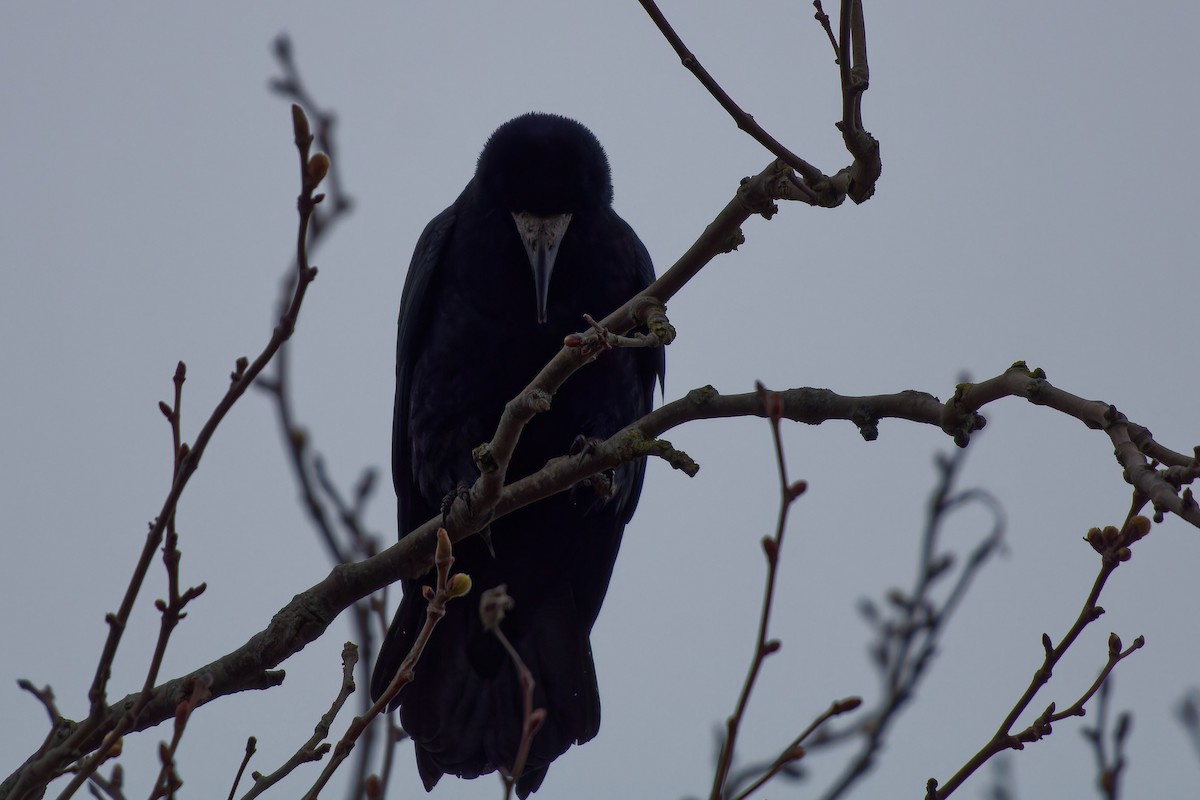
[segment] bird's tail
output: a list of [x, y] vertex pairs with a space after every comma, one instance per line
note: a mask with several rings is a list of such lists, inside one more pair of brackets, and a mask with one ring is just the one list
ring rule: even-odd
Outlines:
[[[414, 680], [397, 695], [402, 725], [415, 742], [418, 769], [428, 791], [445, 773], [469, 779], [501, 768], [511, 770], [517, 754], [524, 722], [524, 694], [516, 665], [494, 635], [481, 626], [478, 608], [481, 591], [490, 587], [486, 568], [478, 561], [472, 575], [476, 586], [466, 597], [452, 601], [431, 637], [416, 668]], [[523, 798], [539, 787], [550, 763], [572, 745], [590, 740], [598, 731], [600, 706], [589, 640], [590, 619], [578, 610], [569, 581], [508, 587], [517, 604], [500, 625], [534, 679], [532, 707], [544, 709], [545, 720], [533, 738], [524, 770], [517, 783], [518, 795]], [[381, 695], [408, 652], [425, 618], [425, 602], [416, 583], [405, 586], [404, 598], [381, 649], [372, 680], [372, 697]]]

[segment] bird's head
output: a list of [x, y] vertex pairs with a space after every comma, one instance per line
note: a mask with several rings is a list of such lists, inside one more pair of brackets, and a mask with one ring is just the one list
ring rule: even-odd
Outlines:
[[534, 277], [538, 323], [545, 323], [549, 283], [560, 245], [573, 216], [606, 209], [612, 204], [611, 174], [606, 156], [598, 140], [585, 126], [569, 118], [543, 113], [528, 113], [503, 124], [490, 137], [479, 158], [476, 175], [481, 191], [495, 200], [512, 215], [529, 258]]

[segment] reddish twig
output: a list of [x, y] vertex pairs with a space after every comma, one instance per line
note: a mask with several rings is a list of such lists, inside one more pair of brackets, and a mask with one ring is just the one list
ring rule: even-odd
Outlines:
[[788, 478], [779, 426], [783, 406], [780, 394], [767, 390], [763, 384], [757, 383], [757, 393], [765, 415], [770, 423], [780, 484], [780, 501], [774, 536], [764, 536], [761, 542], [767, 560], [767, 572], [758, 628], [758, 634], [753, 656], [733, 713], [726, 721], [726, 731], [717, 762], [710, 796], [711, 800], [722, 800], [734, 754], [739, 729], [759, 672], [767, 657], [779, 650], [781, 643], [777, 640], [768, 638], [768, 629], [777, 577], [779, 556], [785, 531], [788, 512], [791, 506], [806, 490], [805, 481], [791, 483]]
[[[321, 760], [331, 747], [326, 741], [333, 723], [348, 698], [355, 692], [354, 669], [359, 660], [358, 647], [347, 641], [342, 652], [342, 679], [339, 691], [328, 710], [319, 720], [314, 728], [314, 732], [280, 768], [265, 776], [257, 772], [251, 774], [255, 784], [242, 796], [242, 800], [252, 800], [280, 781], [302, 764]], [[251, 752], [248, 746], [247, 760]]]
[[825, 12], [822, 5], [821, 0], [814, 0], [813, 5], [815, 9], [814, 17], [818, 22], [827, 35], [833, 49], [836, 61], [840, 60], [840, 49], [835, 35], [832, 30], [829, 16]]
[[[289, 352], [292, 344], [282, 346], [274, 360], [274, 376], [260, 378], [255, 386], [271, 394], [295, 479], [310, 520], [334, 563], [347, 563], [374, 555], [378, 550], [380, 540], [367, 532], [363, 520], [364, 507], [374, 485], [374, 469], [365, 470], [355, 489], [353, 505], [347, 502], [339, 489], [325, 472], [322, 458], [314, 451], [309, 434], [296, 422], [292, 402], [292, 390]], [[344, 192], [338, 162], [332, 159], [337, 147], [333, 135], [337, 115], [329, 110], [320, 108], [306, 89], [293, 58], [290, 40], [282, 33], [275, 41], [273, 50], [285, 76], [271, 83], [275, 91], [305, 107], [316, 120], [314, 143], [331, 157], [327, 178], [329, 189], [325, 213], [314, 214], [309, 241], [309, 251], [315, 251], [330, 233], [338, 221], [352, 210], [353, 204]], [[361, 662], [364, 682], [368, 680], [375, 647], [369, 611], [362, 603], [351, 608], [351, 625], [366, 656]], [[374, 730], [370, 729], [364, 735], [358, 750], [359, 781], [351, 781], [350, 797], [357, 797], [358, 788], [366, 778], [374, 748]], [[295, 282], [293, 270], [285, 278], [281, 306], [285, 304]], [[360, 697], [360, 714], [370, 707], [370, 698], [364, 693]]]
[[546, 715], [545, 708], [533, 708], [533, 697], [535, 686], [533, 675], [499, 625], [515, 604], [515, 600], [507, 594], [507, 585], [501, 584], [481, 593], [479, 613], [483, 627], [494, 635], [506, 651], [517, 673], [522, 692], [523, 706], [522, 730], [515, 759], [511, 767], [502, 766], [499, 770], [504, 789], [504, 800], [509, 800], [516, 785], [524, 770], [533, 738], [544, 722]]
[[1199, 760], [1200, 760], [1200, 690], [1192, 689], [1181, 700], [1176, 709], [1176, 715]]
[[878, 142], [862, 128], [861, 99], [869, 84], [864, 22], [861, 0], [842, 0], [840, 19], [840, 37], [835, 39], [827, 17], [818, 1], [816, 18], [822, 25], [838, 55], [843, 104], [841, 121], [837, 123], [848, 151], [854, 158], [853, 163], [830, 177], [791, 151], [769, 133], [735, 102], [691, 52], [653, 0], [639, 0], [642, 6], [686, 67], [731, 117], [738, 127], [799, 175], [788, 179], [795, 193], [791, 198], [813, 205], [836, 208], [848, 196], [857, 204], [870, 198], [882, 170]]
[[176, 708], [171, 743], [161, 743], [159, 750], [161, 768], [150, 796], [152, 800], [159, 798], [173, 798], [175, 793], [182, 784], [175, 766], [174, 758], [191, 713], [210, 698], [208, 690], [209, 682], [203, 679], [197, 679], [192, 682], [191, 690], [188, 697], [180, 702]]
[[[875, 707], [841, 730], [823, 729], [809, 747], [810, 751], [855, 738], [861, 739], [861, 747], [821, 796], [825, 800], [841, 798], [871, 770], [901, 712], [912, 701], [923, 678], [927, 676], [951, 618], [982, 567], [1002, 546], [1005, 524], [1004, 513], [993, 496], [981, 489], [956, 490], [955, 484], [964, 463], [966, 450], [959, 450], [948, 456], [938, 458], [939, 479], [930, 498], [915, 581], [912, 590], [906, 594], [897, 589], [889, 592], [885, 613], [870, 600], [864, 600], [859, 609], [878, 637], [871, 649], [880, 674], [881, 697]], [[988, 533], [964, 559], [941, 547], [941, 534], [953, 511], [981, 503], [990, 510], [994, 521]], [[933, 589], [948, 579], [953, 578], [949, 591], [941, 598], [933, 597]]]
[[781, 772], [785, 767], [802, 759], [807, 753], [802, 744], [827, 722], [840, 715], [853, 711], [861, 706], [862, 700], [858, 697], [850, 697], [833, 703], [783, 749], [780, 754], [765, 772], [745, 789], [737, 794], [733, 800], [745, 800], [752, 794]]
[[446, 605], [450, 600], [466, 595], [471, 589], [471, 578], [464, 573], [449, 574], [454, 561], [450, 538], [443, 528], [437, 533], [437, 546], [435, 555], [436, 581], [435, 588], [424, 587], [427, 603], [426, 620], [412, 647], [384, 692], [365, 713], [354, 718], [343, 736], [334, 747], [330, 758], [318, 779], [304, 796], [304, 800], [315, 800], [340, 764], [348, 757], [356, 742], [374, 719], [384, 711], [404, 686], [412, 682], [415, 668], [434, 629], [446, 612]]
[[127, 800], [123, 790], [123, 770], [119, 763], [113, 765], [111, 776], [107, 778], [103, 777], [97, 770], [89, 777], [88, 788], [90, 793], [95, 797], [100, 798], [102, 794], [110, 800]]
[[1091, 529], [1085, 539], [1101, 556], [1100, 571], [1076, 620], [1056, 646], [1048, 634], [1043, 634], [1042, 641], [1044, 656], [1042, 664], [1034, 673], [1029, 685], [1005, 718], [994, 735], [958, 772], [942, 785], [932, 778], [927, 783], [926, 800], [942, 800], [950, 795], [981, 766], [998, 753], [1010, 749], [1022, 749], [1026, 744], [1038, 741], [1052, 732], [1052, 723], [1074, 716], [1083, 716], [1085, 703], [1097, 692], [1116, 664], [1144, 645], [1144, 639], [1139, 635], [1128, 648], [1123, 648], [1120, 637], [1110, 633], [1107, 661], [1092, 685], [1071, 705], [1059, 712], [1053, 702], [1026, 728], [1014, 733], [1013, 729], [1018, 719], [1027, 709], [1040, 689], [1049, 682], [1055, 666], [1087, 626], [1100, 617], [1105, 610], [1096, 603], [1108, 579], [1118, 566], [1131, 557], [1130, 546], [1148, 533], [1151, 526], [1150, 520], [1141, 516], [1129, 516], [1121, 530], [1111, 526]]
[[[1096, 722], [1094, 727], [1086, 727], [1080, 732], [1089, 743], [1096, 759], [1097, 771], [1097, 787], [1105, 800], [1117, 800], [1120, 795], [1120, 779], [1126, 764], [1125, 746], [1132, 727], [1132, 714], [1126, 710], [1118, 714], [1110, 732], [1108, 722], [1109, 702], [1113, 681], [1107, 680], [1101, 685], [1097, 695]], [[1108, 744], [1107, 738], [1111, 739], [1111, 753]]]
[[234, 800], [238, 786], [242, 778], [250, 760], [256, 752], [257, 740], [255, 736], [250, 736], [247, 740], [242, 761], [236, 774], [228, 796], [228, 800]]
[[[1185, 480], [1196, 471], [1194, 458], [1174, 452], [1153, 440], [1145, 429], [1110, 411], [1111, 405], [1081, 399], [1049, 384], [1043, 374], [1018, 364], [994, 380], [963, 386], [946, 405], [927, 393], [909, 392], [868, 397], [843, 397], [827, 390], [796, 389], [779, 392], [783, 417], [812, 424], [834, 419], [852, 420], [868, 438], [878, 433], [877, 421], [889, 417], [915, 420], [960, 433], [982, 427], [982, 418], [971, 409], [1009, 394], [1058, 409], [1104, 430], [1114, 441], [1139, 443], [1117, 451], [1123, 459], [1142, 452], [1153, 454], [1166, 468], [1126, 469], [1126, 479], [1146, 488], [1145, 497], [1157, 495], [1164, 511], [1181, 510], [1180, 516], [1192, 523], [1200, 514], [1188, 503], [1189, 491], [1180, 492], [1175, 482]], [[207, 672], [213, 677], [213, 697], [279, 684], [282, 676], [270, 670], [319, 636], [340, 612], [354, 602], [402, 577], [417, 577], [428, 570], [432, 558], [437, 519], [424, 524], [379, 555], [357, 563], [335, 567], [325, 579], [297, 595], [243, 646], [185, 676], [160, 684], [130, 730], [144, 730], [171, 716], [183, 682], [190, 676]], [[572, 486], [591, 475], [648, 454], [667, 458], [681, 468], [696, 469], [694, 462], [656, 436], [689, 420], [765, 414], [757, 394], [722, 396], [708, 386], [660, 408], [581, 455], [553, 459], [540, 471], [503, 487], [490, 513], [499, 517]], [[30, 759], [5, 782], [8, 787], [19, 781], [43, 781], [70, 762], [58, 742], [39, 760]], [[109, 706], [106, 725], [114, 725], [137, 698], [136, 694]], [[88, 753], [97, 745], [99, 736], [77, 738], [80, 750]], [[451, 540], [460, 540], [478, 530], [464, 524], [451, 532]]]
[[679, 57], [683, 66], [689, 70], [730, 116], [740, 129], [744, 131], [775, 156], [800, 173], [808, 184], [817, 185], [828, 180], [820, 170], [792, 152], [760, 126], [751, 115], [744, 111], [700, 63], [698, 58], [688, 48], [653, 0], [639, 0], [643, 8]]
[[[23, 765], [9, 793], [9, 798], [24, 798], [53, 779], [80, 753], [92, 753], [60, 796], [64, 800], [72, 795], [101, 762], [122, 733], [132, 730], [153, 693], [142, 692], [138, 699], [115, 714], [108, 704], [106, 691], [113, 662], [125, 628], [154, 556], [172, 522], [179, 499], [199, 464], [200, 459], [224, 418], [294, 331], [307, 288], [316, 277], [316, 267], [308, 266], [307, 247], [308, 226], [314, 209], [324, 196], [313, 193], [328, 169], [328, 158], [321, 154], [309, 157], [312, 139], [305, 116], [299, 106], [292, 106], [293, 126], [301, 170], [301, 191], [298, 199], [299, 221], [296, 244], [298, 277], [292, 298], [267, 343], [252, 363], [244, 358], [238, 359], [229, 387], [201, 429], [192, 446], [179, 442], [175, 448], [176, 458], [172, 483], [159, 513], [153, 522], [118, 611], [107, 616], [109, 631], [89, 693], [90, 709], [88, 717], [66, 737], [39, 758]], [[182, 381], [182, 364], [176, 379], [177, 395]]]

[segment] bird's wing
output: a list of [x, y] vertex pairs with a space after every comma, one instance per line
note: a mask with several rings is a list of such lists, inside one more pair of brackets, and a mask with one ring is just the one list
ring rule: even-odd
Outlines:
[[[637, 349], [637, 406], [635, 416], [627, 421], [632, 422], [652, 411], [655, 383], [661, 389], [665, 389], [665, 351], [663, 347]], [[619, 487], [617, 514], [623, 524], [628, 523], [636, 510], [644, 478], [646, 459], [642, 458], [632, 463], [633, 471], [623, 486]], [[635, 250], [638, 285], [644, 288], [656, 280], [650, 253], [627, 222], [618, 217], [619, 224], [623, 226]]]
[[411, 375], [414, 361], [421, 345], [421, 336], [427, 325], [426, 315], [430, 313], [434, 304], [431, 297], [432, 278], [437, 270], [443, 249], [454, 227], [457, 207], [457, 202], [442, 212], [428, 223], [418, 240], [408, 270], [402, 295], [398, 324], [396, 383], [392, 444], [392, 464], [393, 480], [398, 502], [398, 533], [402, 539], [412, 528], [426, 520], [413, 518], [411, 493], [413, 488], [411, 434], [408, 428]]

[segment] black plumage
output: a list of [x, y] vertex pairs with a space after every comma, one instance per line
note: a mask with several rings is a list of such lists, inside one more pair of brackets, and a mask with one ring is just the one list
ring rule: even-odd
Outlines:
[[[454, 203], [431, 221], [418, 241], [405, 283], [399, 320], [393, 464], [401, 536], [439, 512], [444, 497], [460, 482], [476, 479], [471, 449], [491, 438], [503, 408], [559, 350], [566, 334], [584, 329], [583, 314], [605, 315], [654, 280], [649, 254], [632, 229], [613, 211], [610, 170], [603, 150], [591, 131], [569, 118], [533, 113], [510, 120], [493, 133], [479, 159], [475, 176]], [[478, 615], [479, 592], [504, 582], [516, 603], [502, 626], [536, 679], [535, 705], [548, 712], [516, 787], [522, 799], [539, 787], [551, 762], [574, 744], [590, 740], [598, 731], [600, 708], [589, 637], [606, 591], [623, 531], [636, 506], [643, 478], [644, 460], [617, 469], [614, 494], [605, 500], [587, 491], [564, 492], [492, 523], [493, 554], [480, 536], [464, 540], [455, 547], [455, 569], [472, 575], [473, 591], [452, 602], [426, 648], [412, 681], [398, 696], [402, 726], [414, 739], [418, 769], [428, 790], [446, 773], [469, 778], [513, 765], [522, 725], [522, 695], [514, 668], [494, 637], [483, 630]], [[548, 459], [568, 453], [579, 436], [605, 438], [651, 410], [654, 382], [663, 380], [664, 360], [660, 349], [620, 349], [605, 353], [571, 377], [554, 398], [551, 409], [530, 421], [513, 455], [507, 478], [514, 481], [541, 468]], [[424, 622], [426, 604], [420, 590], [425, 581], [403, 581], [403, 598], [376, 662], [371, 695], [378, 697], [390, 681]]]

